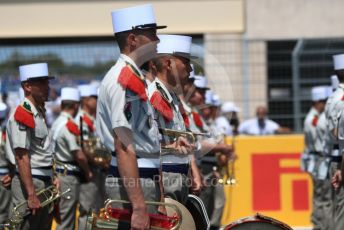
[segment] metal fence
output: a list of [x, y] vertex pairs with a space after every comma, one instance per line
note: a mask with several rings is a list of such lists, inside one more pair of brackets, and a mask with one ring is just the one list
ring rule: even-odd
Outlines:
[[[265, 104], [269, 109], [269, 117], [282, 125], [290, 128], [297, 132], [302, 131], [303, 120], [311, 105], [310, 98], [310, 91], [312, 86], [330, 84], [330, 77], [333, 73], [332, 55], [344, 52], [344, 38], [317, 39], [281, 40], [249, 40], [240, 35], [207, 35], [201, 36], [194, 36], [193, 42], [197, 44], [198, 49], [194, 50], [195, 54], [201, 57], [198, 63], [203, 67], [211, 85], [215, 92], [219, 94], [223, 100], [231, 100], [237, 103], [241, 109], [240, 116], [241, 120], [247, 119], [254, 116], [256, 106]], [[19, 86], [18, 65], [40, 61], [48, 62], [50, 72], [59, 77], [53, 86], [58, 88], [62, 86], [76, 84], [92, 80], [100, 80], [114, 63], [119, 54], [119, 51], [113, 37], [82, 37], [78, 38], [15, 39], [0, 39], [0, 66], [1, 92], [15, 91]], [[223, 72], [219, 71], [218, 65], [223, 66], [227, 76], [223, 76]]]

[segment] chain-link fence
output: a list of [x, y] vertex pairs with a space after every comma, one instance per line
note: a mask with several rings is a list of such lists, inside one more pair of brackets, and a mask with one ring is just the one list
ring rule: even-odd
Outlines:
[[226, 35], [210, 35], [205, 37], [205, 45], [209, 53], [217, 58], [226, 71], [226, 77], [217, 72], [218, 67], [217, 63], [210, 58], [205, 60], [205, 67], [212, 86], [221, 96], [225, 100], [231, 100], [238, 104], [241, 109], [240, 116], [241, 121], [255, 116], [255, 111], [258, 106], [267, 106], [269, 110], [269, 118], [284, 126], [291, 128], [295, 132], [301, 132], [304, 119], [311, 106], [311, 87], [321, 85], [330, 85], [330, 76], [334, 73], [333, 68], [332, 56], [335, 54], [344, 53], [344, 40], [340, 38], [318, 39], [280, 40], [249, 40], [240, 36]]
[[[253, 117], [257, 106], [264, 105], [269, 108], [269, 117], [273, 120], [298, 132], [302, 131], [302, 122], [311, 105], [310, 98], [311, 87], [318, 85], [330, 85], [330, 77], [333, 73], [332, 55], [344, 52], [344, 40], [339, 38], [333, 39], [310, 39], [288, 40], [248, 40], [239, 35], [217, 34], [207, 34], [203, 36], [194, 36], [193, 42], [197, 45], [193, 51], [195, 55], [200, 57], [198, 64], [203, 67], [213, 90], [220, 95], [223, 101], [231, 100], [238, 104], [241, 109], [240, 114], [241, 120]], [[78, 84], [92, 80], [100, 80], [114, 63], [120, 53], [113, 37], [83, 38], [9, 39], [0, 39], [0, 64], [1, 92], [16, 91], [20, 84], [18, 74], [18, 65], [37, 62], [48, 62], [50, 73], [59, 77], [57, 79], [52, 86], [58, 89], [63, 86]]]

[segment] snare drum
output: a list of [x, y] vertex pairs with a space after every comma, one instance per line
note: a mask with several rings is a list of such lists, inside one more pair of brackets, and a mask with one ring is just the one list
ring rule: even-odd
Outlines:
[[232, 223], [225, 227], [225, 230], [291, 230], [293, 229], [286, 224], [285, 224], [279, 221], [269, 217], [261, 215], [262, 214], [256, 214], [255, 216], [247, 217], [238, 220]]

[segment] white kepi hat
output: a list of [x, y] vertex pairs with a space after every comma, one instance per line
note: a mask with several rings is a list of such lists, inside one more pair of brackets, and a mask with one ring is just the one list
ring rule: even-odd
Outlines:
[[35, 63], [37, 64], [33, 64], [23, 65], [19, 67], [20, 77], [21, 82], [24, 82], [29, 80], [38, 79], [44, 79], [46, 78], [51, 79], [55, 78], [53, 76], [49, 76], [48, 67], [47, 63]]
[[221, 107], [221, 112], [224, 113], [236, 112], [240, 112], [240, 108], [236, 106], [234, 102], [228, 101], [224, 103], [223, 103]]
[[148, 29], [152, 28], [159, 29], [166, 28], [166, 26], [157, 26], [153, 8], [151, 4], [147, 4], [143, 5], [126, 8], [116, 10], [111, 12], [112, 18], [113, 29], [114, 33], [116, 33], [138, 29]]
[[333, 56], [334, 66], [334, 70], [340, 70], [344, 69], [344, 54], [338, 54], [340, 55], [335, 55]]
[[65, 87], [61, 89], [61, 101], [67, 100], [70, 101], [74, 101], [79, 102], [80, 100], [80, 94], [78, 89], [77, 88], [69, 87]]
[[207, 85], [207, 81], [206, 77], [197, 75], [196, 76], [195, 74], [194, 79], [195, 77], [194, 84], [197, 89], [209, 90], [209, 87]]
[[2, 119], [6, 118], [7, 106], [5, 103], [1, 102], [0, 103], [0, 119]]
[[96, 86], [88, 84], [84, 84], [86, 85], [80, 85], [79, 84], [78, 89], [80, 93], [80, 97], [87, 97], [94, 96], [98, 96], [98, 91]]
[[212, 105], [218, 107], [222, 104], [221, 103], [220, 96], [217, 94], [213, 94], [212, 99]]
[[322, 100], [326, 100], [328, 96], [328, 86], [315, 86], [317, 87], [312, 87], [311, 94], [311, 98], [313, 102], [321, 101]]
[[176, 35], [158, 35], [158, 37], [160, 41], [157, 46], [157, 53], [160, 54], [170, 54], [180, 56], [182, 56], [190, 59], [191, 57], [191, 53], [192, 37], [188, 36]]

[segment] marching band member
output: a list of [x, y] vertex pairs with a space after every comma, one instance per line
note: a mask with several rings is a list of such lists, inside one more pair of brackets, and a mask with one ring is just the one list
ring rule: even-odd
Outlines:
[[11, 202], [12, 200], [10, 186], [11, 188], [11, 182], [13, 175], [13, 165], [7, 160], [6, 155], [6, 150], [5, 146], [6, 140], [6, 129], [3, 129], [2, 123], [6, 121], [7, 109], [8, 108], [5, 103], [0, 102], [0, 123], [1, 127], [0, 134], [0, 224], [4, 224], [8, 219], [11, 206]]
[[342, 117], [344, 106], [343, 100], [344, 94], [344, 54], [333, 55], [334, 63], [334, 69], [340, 83], [337, 89], [329, 98], [326, 103], [325, 112], [326, 117], [328, 125], [328, 129], [330, 132], [330, 138], [331, 138], [329, 143], [332, 147], [332, 157], [330, 169], [330, 175], [332, 178], [332, 183], [335, 189], [334, 201], [333, 203], [335, 212], [334, 213], [334, 230], [344, 229], [344, 191], [342, 177], [344, 171], [341, 170], [341, 165], [344, 166], [343, 159], [342, 155], [344, 147], [344, 117]]
[[[182, 93], [182, 85], [186, 83], [192, 69], [190, 65], [191, 49], [191, 42], [192, 38], [188, 36], [172, 35], [159, 35], [160, 42], [158, 45], [158, 56], [154, 61], [157, 71], [157, 77], [149, 86], [149, 90], [148, 94], [151, 102], [155, 110], [159, 127], [163, 129], [169, 129], [181, 131], [186, 131], [183, 118], [180, 109], [180, 101], [177, 95]], [[162, 158], [163, 183], [165, 195], [185, 204], [188, 194], [189, 189], [187, 182], [189, 171], [190, 156], [185, 154], [181, 155], [177, 155], [173, 151], [163, 155]], [[171, 138], [162, 132], [164, 143], [172, 143]]]
[[[80, 135], [80, 130], [74, 120], [79, 108], [80, 97], [78, 89], [70, 87], [66, 87], [61, 89], [61, 112], [58, 118], [53, 123], [51, 131], [52, 132], [55, 149], [56, 172], [61, 182], [61, 191], [64, 191], [69, 188], [71, 189], [68, 199], [62, 197], [59, 204], [60, 208], [60, 213], [61, 223], [57, 223], [57, 229], [75, 229], [75, 224], [76, 212], [77, 206], [80, 200], [80, 189], [81, 181], [84, 177], [88, 181], [93, 177], [92, 173], [88, 165], [87, 159], [78, 142]], [[85, 209], [81, 201], [79, 209]]]
[[[145, 79], [139, 67], [144, 63], [156, 55], [157, 44], [159, 40], [156, 34], [157, 29], [165, 28], [167, 26], [157, 26], [151, 4], [117, 10], [112, 12], [112, 20], [115, 34], [121, 54], [117, 62], [109, 71], [101, 82], [97, 107], [96, 130], [100, 138], [113, 155], [109, 175], [106, 179], [106, 193], [108, 198], [129, 200], [132, 206], [131, 229], [149, 229], [149, 222], [148, 213], [157, 213], [157, 208], [153, 206], [147, 206], [144, 201], [162, 201], [160, 182], [153, 179], [160, 174], [160, 147], [158, 126], [154, 118], [154, 111], [150, 104], [148, 99]], [[177, 141], [175, 145], [179, 150], [186, 145], [181, 141]]]
[[[48, 72], [48, 66], [45, 62], [36, 64], [24, 65], [19, 67], [21, 84], [24, 91], [25, 99], [15, 110], [10, 117], [7, 126], [7, 132], [8, 140], [6, 143], [6, 151], [10, 151], [14, 155], [16, 167], [16, 174], [13, 178], [11, 187], [12, 193], [12, 201], [14, 206], [27, 200], [28, 202], [27, 207], [32, 214], [26, 218], [22, 224], [21, 229], [51, 229], [52, 216], [47, 207], [40, 209], [40, 201], [34, 190], [45, 188], [52, 184], [52, 178], [53, 174], [52, 165], [52, 145], [51, 140], [45, 119], [45, 110], [44, 105], [48, 98], [49, 90], [49, 79], [52, 79]], [[54, 181], [55, 185], [57, 185], [57, 181]], [[26, 210], [21, 211], [26, 213]]]
[[[306, 171], [311, 175], [313, 182], [313, 202], [312, 221], [315, 229], [328, 229], [324, 227], [330, 224], [331, 216], [327, 207], [328, 206], [323, 203], [327, 204], [326, 197], [325, 197], [328, 193], [326, 191], [330, 190], [330, 184], [329, 180], [325, 177], [321, 178], [323, 173], [321, 171], [321, 163], [323, 160], [323, 153], [322, 146], [317, 143], [324, 139], [322, 137], [317, 135], [317, 127], [319, 123], [319, 119], [324, 110], [327, 97], [328, 97], [328, 91], [329, 91], [327, 86], [318, 86], [312, 88], [311, 92], [312, 102], [312, 106], [307, 115], [304, 122], [305, 145], [306, 147], [305, 152], [302, 158], [303, 159], [307, 158], [308, 159], [304, 169]], [[328, 196], [327, 199], [331, 199]]]
[[79, 229], [85, 229], [86, 227], [87, 216], [90, 211], [98, 212], [104, 203], [105, 199], [105, 183], [106, 173], [102, 170], [108, 170], [105, 168], [101, 168], [94, 163], [94, 159], [86, 152], [88, 150], [84, 148], [84, 140], [94, 139], [97, 138], [95, 127], [95, 120], [98, 94], [96, 86], [89, 84], [79, 85], [78, 87], [80, 94], [80, 108], [78, 113], [74, 120], [78, 125], [81, 132], [81, 146], [88, 159], [89, 165], [93, 175], [92, 180], [85, 182], [81, 183], [80, 190], [80, 201], [79, 226], [78, 224]]

